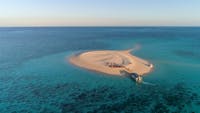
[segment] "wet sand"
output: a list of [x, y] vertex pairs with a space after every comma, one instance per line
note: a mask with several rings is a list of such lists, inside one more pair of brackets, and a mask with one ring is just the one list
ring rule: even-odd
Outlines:
[[131, 52], [131, 50], [119, 51], [104, 50], [100, 51], [91, 51], [82, 53], [78, 55], [71, 56], [69, 59], [69, 62], [75, 65], [86, 69], [95, 71], [111, 75], [116, 75], [120, 76], [125, 71], [129, 73], [136, 73], [140, 75], [143, 75], [148, 73], [152, 71], [153, 67], [153, 65], [147, 61], [132, 55], [130, 52]]

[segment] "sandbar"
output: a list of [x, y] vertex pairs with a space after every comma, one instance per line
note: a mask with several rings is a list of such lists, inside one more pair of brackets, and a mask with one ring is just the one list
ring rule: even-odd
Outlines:
[[119, 76], [122, 75], [122, 72], [125, 71], [129, 73], [136, 73], [139, 75], [144, 75], [152, 71], [154, 65], [145, 60], [135, 56], [130, 53], [132, 51], [130, 50], [119, 51], [109, 50], [100, 50], [98, 51], [90, 51], [81, 53], [77, 55], [74, 55], [69, 58], [69, 61], [70, 63], [82, 68], [99, 72], [111, 75], [115, 75]]

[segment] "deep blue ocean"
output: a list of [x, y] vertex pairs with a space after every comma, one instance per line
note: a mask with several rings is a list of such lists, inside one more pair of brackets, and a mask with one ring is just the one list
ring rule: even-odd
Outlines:
[[[200, 27], [47, 27], [5, 28], [1, 27], [0, 30], [0, 113], [116, 113], [174, 113], [200, 113]], [[148, 74], [143, 78], [145, 82], [149, 82], [156, 85], [137, 84], [127, 77], [108, 76], [100, 73], [96, 73], [73, 66], [66, 60], [72, 55], [81, 52], [91, 50], [123, 50], [132, 48], [139, 44], [142, 48], [132, 54], [147, 60], [154, 64], [154, 69], [152, 73]]]

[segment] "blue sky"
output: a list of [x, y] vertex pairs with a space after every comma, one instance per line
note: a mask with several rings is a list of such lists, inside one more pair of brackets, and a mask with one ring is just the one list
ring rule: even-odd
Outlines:
[[0, 26], [200, 26], [200, 0], [0, 0]]

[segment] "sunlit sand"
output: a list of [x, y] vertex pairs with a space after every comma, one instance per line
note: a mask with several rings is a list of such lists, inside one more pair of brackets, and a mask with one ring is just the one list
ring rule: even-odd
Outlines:
[[153, 69], [153, 65], [147, 61], [132, 55], [130, 52], [131, 52], [131, 50], [121, 51], [101, 50], [103, 51], [92, 51], [86, 52], [76, 55], [73, 56], [69, 58], [70, 63], [74, 64], [75, 65], [86, 69], [95, 71], [100, 72], [111, 75], [118, 75], [118, 76], [122, 75], [122, 72], [125, 71], [129, 73], [136, 73], [139, 75], [143, 75], [149, 73]]

